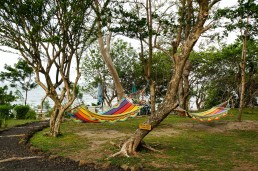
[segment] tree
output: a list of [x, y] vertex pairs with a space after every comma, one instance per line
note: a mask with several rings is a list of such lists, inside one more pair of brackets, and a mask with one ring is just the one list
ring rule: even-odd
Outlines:
[[[68, 0], [60, 1], [55, 0], [51, 1], [46, 1], [38, 0], [34, 1], [30, 0], [19, 1], [9, 0], [0, 0], [0, 36], [1, 44], [17, 50], [26, 61], [33, 69], [36, 75], [36, 82], [45, 90], [46, 94], [54, 103], [54, 109], [50, 119], [50, 136], [57, 136], [60, 132], [60, 123], [65, 111], [72, 105], [76, 97], [76, 86], [80, 77], [80, 72], [79, 67], [81, 58], [89, 43], [93, 41], [94, 35], [93, 30], [95, 26], [93, 17], [91, 17], [91, 8], [92, 0], [82, 0], [72, 1]], [[72, 71], [72, 63], [74, 63], [76, 71]], [[51, 73], [55, 73], [55, 77], [53, 78]], [[75, 76], [71, 77], [72, 72]], [[70, 79], [74, 77], [74, 81]]]
[[[27, 103], [27, 101], [28, 91], [29, 91], [35, 88], [36, 88], [37, 84], [36, 83], [33, 79], [34, 75], [33, 68], [29, 66], [25, 60], [19, 59], [17, 63], [13, 65], [15, 66], [14, 67], [6, 65], [5, 64], [5, 69], [6, 71], [0, 73], [0, 77], [2, 81], [8, 81], [10, 82], [10, 86], [13, 87], [17, 88], [17, 91], [20, 92], [20, 90], [19, 89], [23, 90], [25, 93], [24, 101], [24, 105], [28, 104]], [[20, 94], [22, 93], [18, 93]]]
[[[168, 115], [168, 114], [178, 106], [177, 97], [179, 83], [182, 77], [182, 73], [186, 62], [194, 45], [195, 45], [201, 34], [211, 28], [213, 23], [205, 24], [207, 19], [209, 18], [209, 13], [211, 9], [218, 1], [199, 0], [197, 2], [188, 0], [190, 1], [180, 1], [177, 7], [178, 11], [172, 14], [176, 16], [178, 14], [177, 18], [166, 20], [166, 22], [174, 22], [170, 27], [166, 27], [170, 31], [165, 33], [170, 37], [160, 37], [161, 39], [154, 42], [154, 46], [160, 49], [165, 53], [170, 56], [173, 62], [174, 62], [174, 66], [171, 80], [170, 80], [166, 94], [163, 101], [160, 105], [157, 111], [150, 116], [145, 123], [151, 126], [152, 130], [160, 124]], [[122, 145], [121, 151], [113, 155], [113, 156], [121, 154], [128, 156], [128, 155], [135, 154], [136, 150], [142, 142], [143, 138], [151, 131], [149, 130], [137, 129], [135, 133]], [[188, 8], [196, 7], [193, 13], [190, 14], [193, 22], [189, 23], [185, 23], [187, 17], [185, 14]], [[171, 38], [168, 41], [170, 46], [166, 46], [165, 42], [166, 38]], [[189, 33], [185, 34], [188, 29]], [[158, 25], [157, 28], [161, 28]]]
[[0, 87], [0, 105], [4, 105], [9, 104], [15, 100], [16, 98], [16, 97], [13, 93], [12, 91], [8, 92], [7, 93], [8, 89], [8, 86], [4, 85], [6, 86]]
[[[193, 66], [193, 70], [191, 72], [191, 76], [196, 79], [193, 85], [195, 89], [194, 95], [198, 99], [197, 95], [200, 94], [205, 108], [209, 108], [218, 104], [233, 96], [240, 97], [241, 92], [239, 86], [241, 83], [241, 69], [239, 65], [241, 61], [241, 57], [242, 45], [241, 40], [237, 40], [235, 43], [228, 45], [223, 45], [219, 49], [212, 47], [203, 51], [199, 52], [195, 52], [191, 53], [190, 59]], [[255, 101], [254, 99], [256, 94], [257, 88], [257, 82], [255, 79], [257, 76], [257, 68], [258, 64], [257, 55], [257, 49], [256, 42], [249, 40], [248, 45], [249, 49], [247, 53], [248, 59], [247, 57], [245, 76], [246, 74], [246, 82], [245, 86], [247, 87], [246, 92], [244, 103], [244, 107], [248, 106], [253, 106]], [[239, 102], [236, 102], [234, 107], [239, 107]]]
[[[97, 94], [95, 90], [99, 83], [103, 84], [104, 94], [104, 98], [108, 105], [111, 105], [112, 100], [118, 95], [115, 93], [114, 84], [112, 77], [105, 65], [104, 61], [102, 59], [100, 51], [97, 45], [93, 44], [89, 50], [85, 59], [82, 64], [82, 69], [85, 82], [85, 87], [86, 91], [91, 93], [93, 97]], [[139, 84], [137, 88], [140, 88], [140, 84], [142, 80], [141, 76], [137, 68], [139, 64], [137, 66], [137, 56], [136, 52], [131, 45], [121, 39], [117, 39], [112, 42], [111, 41], [110, 57], [111, 57], [120, 79], [123, 84], [124, 90], [125, 88], [125, 93], [129, 94], [131, 93], [132, 83], [134, 81]]]
[[[111, 48], [110, 43], [111, 45], [112, 32], [107, 32], [109, 31], [109, 27], [111, 23], [111, 18], [108, 6], [110, 1], [103, 2], [101, 5], [101, 1], [95, 0], [93, 6], [94, 10], [97, 20], [96, 19], [97, 27], [97, 36], [101, 54], [104, 61], [114, 81], [114, 84], [116, 89], [118, 100], [119, 102], [124, 96], [124, 90], [120, 79], [117, 71], [112, 61], [112, 59], [110, 53]], [[104, 35], [104, 31], [109, 33], [105, 34]], [[103, 14], [107, 14], [105, 16], [101, 15]]]
[[114, 7], [113, 12], [114, 17], [119, 26], [114, 26], [110, 29], [113, 31], [138, 40], [140, 41], [140, 49], [139, 58], [142, 64], [143, 70], [143, 74], [150, 87], [151, 109], [152, 113], [155, 112], [155, 91], [156, 83], [152, 79], [152, 71], [153, 45], [153, 37], [155, 33], [153, 26], [153, 18], [157, 18], [155, 12], [164, 6], [164, 2], [155, 6], [159, 9], [155, 9], [155, 11], [151, 11], [154, 9], [151, 0], [146, 0], [145, 3], [141, 1], [134, 1], [134, 3], [129, 2], [131, 7], [128, 11], [126, 5], [124, 6], [120, 4]]
[[152, 63], [153, 61], [152, 69], [153, 73], [152, 76], [152, 80], [154, 80], [156, 85], [155, 98], [157, 103], [163, 102], [162, 101], [164, 96], [165, 96], [167, 89], [167, 85], [168, 85], [171, 78], [171, 74], [172, 69], [171, 64], [171, 59], [165, 54], [161, 52], [153, 52], [153, 58]]
[[244, 98], [246, 89], [245, 84], [246, 78], [245, 74], [246, 60], [248, 56], [247, 55], [248, 48], [247, 47], [247, 42], [251, 37], [254, 38], [257, 36], [257, 31], [258, 9], [258, 3], [254, 0], [238, 0], [238, 4], [233, 8], [229, 8], [223, 9], [218, 12], [219, 16], [223, 16], [228, 19], [231, 20], [224, 24], [226, 29], [226, 36], [228, 31], [238, 30], [240, 33], [239, 37], [242, 41], [243, 45], [242, 46], [242, 50], [241, 61], [239, 65], [241, 70], [241, 83], [240, 87], [239, 87], [241, 91], [240, 98], [240, 104], [239, 108], [238, 121], [241, 121], [242, 117], [242, 113], [244, 104]]

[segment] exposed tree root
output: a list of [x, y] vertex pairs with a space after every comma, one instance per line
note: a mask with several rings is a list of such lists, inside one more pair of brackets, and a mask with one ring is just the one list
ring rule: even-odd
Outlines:
[[121, 149], [120, 151], [108, 157], [108, 158], [120, 156], [130, 157], [127, 152], [128, 151], [124, 150]]
[[[133, 148], [133, 142], [129, 141], [127, 141], [127, 142], [122, 145], [124, 146], [122, 146], [120, 151], [108, 157], [108, 159], [112, 157], [122, 156], [126, 157], [130, 157], [130, 155], [135, 155], [137, 154], [135, 150]], [[142, 141], [137, 148], [138, 150], [144, 148], [149, 150], [155, 152], [161, 153], [161, 151], [157, 150], [150, 146], [146, 145], [146, 143]], [[119, 146], [113, 142], [112, 144], [116, 146]]]
[[30, 156], [28, 157], [14, 157], [6, 159], [0, 160], [0, 163], [8, 162], [18, 160], [24, 160], [33, 159], [42, 158], [42, 156]]
[[144, 144], [141, 146], [151, 151], [161, 153], [161, 151], [157, 150], [154, 148], [145, 144]]
[[131, 152], [133, 147], [133, 142], [130, 140], [129, 140], [123, 144], [120, 151], [114, 154], [107, 158], [109, 158], [119, 156], [130, 157], [129, 153], [129, 149]]
[[24, 134], [20, 134], [16, 135], [12, 135], [0, 136], [0, 138], [5, 137], [18, 137], [26, 135]]

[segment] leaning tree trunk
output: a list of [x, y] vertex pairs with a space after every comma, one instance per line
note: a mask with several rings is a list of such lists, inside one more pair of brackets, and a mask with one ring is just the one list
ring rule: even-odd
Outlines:
[[113, 79], [117, 93], [118, 101], [120, 101], [124, 96], [125, 95], [123, 87], [120, 81], [120, 79], [117, 71], [112, 61], [112, 59], [110, 53], [110, 45], [111, 41], [112, 33], [110, 32], [106, 39], [106, 45], [104, 42], [102, 32], [101, 33], [102, 28], [102, 24], [101, 22], [102, 20], [99, 14], [100, 14], [100, 8], [97, 0], [95, 0], [96, 10], [99, 11], [95, 14], [97, 14], [97, 27], [98, 31], [97, 34], [98, 38], [98, 42], [100, 46], [100, 51], [103, 59]]
[[[115, 67], [112, 61], [112, 59], [110, 55], [110, 50], [111, 49], [105, 48], [105, 47], [102, 35], [100, 34], [98, 34], [98, 41], [100, 46], [100, 50], [104, 61], [110, 72], [114, 81], [116, 90], [117, 91], [117, 95], [119, 102], [124, 96], [124, 90], [122, 84], [121, 84], [119, 76]], [[110, 39], [106, 42], [108, 42], [108, 47], [110, 48]]]
[[[153, 129], [161, 123], [171, 112], [171, 111], [175, 109], [178, 105], [176, 98], [177, 93], [178, 89], [178, 85], [181, 78], [183, 68], [185, 60], [181, 60], [178, 66], [176, 66], [172, 79], [169, 84], [169, 87], [165, 97], [164, 101], [160, 106], [158, 110], [153, 114], [151, 114], [151, 115], [145, 123], [151, 125], [152, 130]], [[133, 136], [130, 137], [123, 145], [120, 152], [117, 153], [112, 156], [114, 156], [122, 153], [123, 154], [127, 156], [136, 153], [137, 148], [140, 144], [142, 140], [150, 131], [148, 130], [137, 129]]]
[[[193, 26], [191, 24], [191, 31], [188, 37], [181, 37], [182, 33], [182, 30], [184, 26], [184, 22], [180, 23], [183, 24], [179, 26], [179, 31], [176, 40], [172, 44], [173, 48], [172, 49], [172, 56], [175, 66], [173, 74], [167, 90], [166, 95], [162, 103], [156, 112], [149, 117], [145, 123], [151, 126], [152, 130], [156, 127], [168, 116], [171, 111], [178, 106], [177, 101], [178, 86], [182, 75], [183, 69], [185, 65], [186, 60], [188, 59], [193, 47], [199, 38], [202, 33], [209, 29], [212, 25], [210, 24], [204, 27], [204, 24], [208, 17], [209, 9], [219, 1], [213, 1], [209, 4], [210, 1], [206, 0], [200, 0], [196, 2], [198, 2], [199, 6], [199, 10], [197, 19]], [[151, 130], [147, 130], [137, 129], [134, 135], [131, 136], [122, 146], [121, 151], [113, 155], [114, 156], [121, 154], [128, 156], [128, 155], [136, 153], [136, 150], [139, 146], [144, 137], [148, 134]], [[180, 52], [179, 49], [179, 44], [181, 41]]]

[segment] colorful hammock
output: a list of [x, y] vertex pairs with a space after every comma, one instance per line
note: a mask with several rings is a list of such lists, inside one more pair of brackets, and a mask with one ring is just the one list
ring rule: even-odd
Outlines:
[[92, 123], [108, 122], [113, 123], [117, 121], [124, 121], [128, 119], [130, 117], [136, 117], [141, 107], [133, 104], [128, 99], [124, 98], [118, 105], [106, 111], [101, 113], [97, 113], [93, 112], [82, 106], [79, 108], [78, 109], [76, 113], [70, 115], [77, 121], [79, 120], [83, 122], [94, 122]]
[[228, 112], [231, 109], [228, 106], [228, 101], [225, 102], [208, 110], [203, 112], [195, 113], [190, 113], [186, 112], [188, 116], [189, 117], [190, 117], [197, 120], [202, 121], [202, 122], [205, 121], [211, 122], [213, 120], [217, 120], [221, 118], [222, 117], [226, 116]]

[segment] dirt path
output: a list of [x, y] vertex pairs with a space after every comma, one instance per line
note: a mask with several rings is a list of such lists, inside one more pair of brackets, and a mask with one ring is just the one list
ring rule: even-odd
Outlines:
[[80, 166], [79, 162], [48, 154], [45, 154], [41, 152], [29, 149], [30, 147], [26, 144], [26, 140], [32, 135], [31, 133], [36, 131], [41, 130], [46, 127], [47, 127], [48, 123], [46, 122], [39, 122], [35, 123], [32, 123], [22, 126], [12, 128], [4, 131], [0, 131], [0, 170], [7, 171], [24, 171], [24, 170], [28, 171], [33, 170], [48, 171], [52, 170], [56, 171], [75, 170], [117, 170], [121, 170], [123, 169], [110, 167], [108, 168], [100, 168], [96, 166], [92, 165], [86, 165]]

